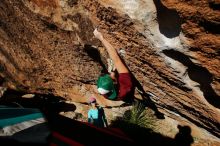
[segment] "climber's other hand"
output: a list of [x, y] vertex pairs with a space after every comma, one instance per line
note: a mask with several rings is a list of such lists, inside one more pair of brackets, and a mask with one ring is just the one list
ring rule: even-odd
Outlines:
[[95, 37], [101, 41], [103, 40], [103, 36], [102, 33], [97, 30], [97, 28], [96, 28], [93, 33]]

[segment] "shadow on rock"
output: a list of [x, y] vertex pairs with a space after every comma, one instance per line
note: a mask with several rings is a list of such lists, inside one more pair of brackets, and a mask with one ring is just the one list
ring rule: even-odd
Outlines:
[[179, 133], [176, 134], [175, 139], [175, 145], [178, 146], [190, 146], [194, 141], [191, 135], [191, 128], [188, 126], [182, 126], [178, 125]]
[[212, 105], [217, 108], [220, 108], [220, 96], [217, 95], [217, 94], [212, 87], [211, 84], [213, 80], [213, 75], [204, 67], [197, 65], [192, 62], [188, 56], [178, 51], [170, 49], [171, 50], [164, 50], [163, 53], [167, 56], [173, 59], [178, 61], [184, 65], [184, 66], [188, 67], [186, 71], [186, 73], [188, 73], [189, 78], [194, 81], [198, 83], [199, 83], [199, 87], [203, 93], [204, 96], [208, 102]]
[[140, 100], [140, 102], [141, 102], [147, 107], [148, 107], [154, 111], [154, 115], [159, 119], [165, 119], [164, 114], [160, 112], [155, 104], [152, 100], [152, 98], [151, 100], [152, 96], [150, 94], [146, 93], [141, 84], [133, 74], [132, 73], [132, 78], [135, 86], [139, 92], [142, 97], [143, 100]]
[[107, 70], [106, 67], [101, 58], [100, 52], [96, 49], [98, 48], [96, 48], [91, 45], [85, 44], [84, 47], [85, 52], [87, 53], [89, 57], [90, 57], [95, 61], [100, 64], [100, 66], [104, 69], [102, 70]]
[[[111, 128], [112, 127], [117, 127], [119, 128], [132, 139], [133, 139], [136, 145], [158, 146], [189, 146], [193, 143], [193, 139], [191, 135], [191, 131], [190, 127], [186, 126], [181, 127], [183, 126], [178, 125], [179, 131], [179, 133], [177, 133], [174, 139], [163, 135], [152, 130], [152, 129], [140, 127], [140, 126], [124, 121], [121, 119], [119, 118], [112, 122]], [[162, 124], [161, 128], [163, 126]]]
[[181, 21], [180, 17], [177, 12], [177, 11], [166, 8], [161, 2], [160, 0], [154, 0], [155, 5], [157, 10], [157, 16], [159, 27], [160, 32], [164, 35], [169, 38], [173, 38], [179, 36], [179, 35], [181, 31]]
[[34, 96], [30, 98], [23, 98], [22, 96], [26, 94], [26, 93], [9, 89], [4, 93], [3, 97], [1, 97], [0, 102], [1, 105], [5, 105], [14, 107], [18, 107], [18, 106], [26, 108], [37, 108], [43, 111], [46, 115], [49, 114], [56, 114], [60, 112], [75, 111], [76, 107], [74, 104], [65, 103], [65, 99], [61, 97], [52, 95], [53, 94], [34, 94]]

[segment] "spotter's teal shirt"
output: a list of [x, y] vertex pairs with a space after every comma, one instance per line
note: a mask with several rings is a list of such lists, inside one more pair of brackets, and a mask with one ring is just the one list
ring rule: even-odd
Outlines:
[[107, 125], [107, 121], [106, 121], [104, 112], [103, 108], [99, 107], [95, 108], [97, 109], [90, 109], [88, 112], [88, 122], [93, 124], [94, 125], [98, 127], [105, 127], [104, 125], [108, 126]]
[[88, 118], [90, 118], [94, 120], [94, 119], [98, 119], [98, 109], [90, 109], [88, 113]]

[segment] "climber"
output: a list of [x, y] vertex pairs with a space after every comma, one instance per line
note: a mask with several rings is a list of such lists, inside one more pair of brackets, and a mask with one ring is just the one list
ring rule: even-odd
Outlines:
[[[117, 73], [114, 69], [108, 74], [109, 73], [103, 74], [101, 74], [98, 79], [97, 84], [98, 92], [106, 98], [110, 100], [122, 100], [126, 102], [130, 102], [134, 99], [132, 97], [131, 99], [133, 88], [131, 76], [128, 69], [122, 61], [118, 53], [115, 49], [103, 36], [96, 28], [93, 33], [95, 37], [100, 40], [106, 49], [116, 69]], [[116, 76], [116, 72], [117, 74], [117, 78]], [[114, 67], [110, 67], [112, 68], [115, 68]], [[115, 84], [116, 82], [116, 86]]]
[[99, 106], [98, 105], [95, 98], [94, 97], [90, 97], [89, 102], [90, 106], [91, 104], [91, 108], [88, 112], [88, 122], [96, 126], [101, 128], [106, 127], [108, 126], [107, 121], [105, 117], [105, 114], [103, 108]]

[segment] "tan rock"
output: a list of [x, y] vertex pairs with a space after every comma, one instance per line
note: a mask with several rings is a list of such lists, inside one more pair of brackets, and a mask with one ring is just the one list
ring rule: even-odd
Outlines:
[[[214, 1], [209, 1], [203, 0], [199, 1], [169, 0], [149, 0], [133, 1], [135, 0], [121, 1], [111, 0], [107, 1], [103, 0], [52, 0], [48, 1], [44, 0], [2, 0], [0, 6], [0, 76], [6, 79], [8, 87], [33, 93], [52, 93], [55, 95], [59, 95], [69, 100], [77, 102], [87, 102], [88, 96], [96, 96], [100, 104], [104, 106], [117, 106], [123, 103], [117, 102], [107, 100], [97, 94], [95, 84], [102, 67], [101, 60], [105, 65], [107, 58], [104, 51], [99, 51], [101, 44], [93, 36], [93, 31], [95, 26], [99, 25], [105, 37], [112, 43], [115, 48], [123, 48], [126, 52], [124, 60], [128, 67], [147, 93], [151, 93], [151, 99], [158, 109], [166, 114], [170, 111], [209, 131], [216, 136], [220, 137], [220, 86], [219, 53], [220, 41], [219, 30], [220, 16], [219, 5]], [[136, 97], [142, 98], [136, 90]]]

